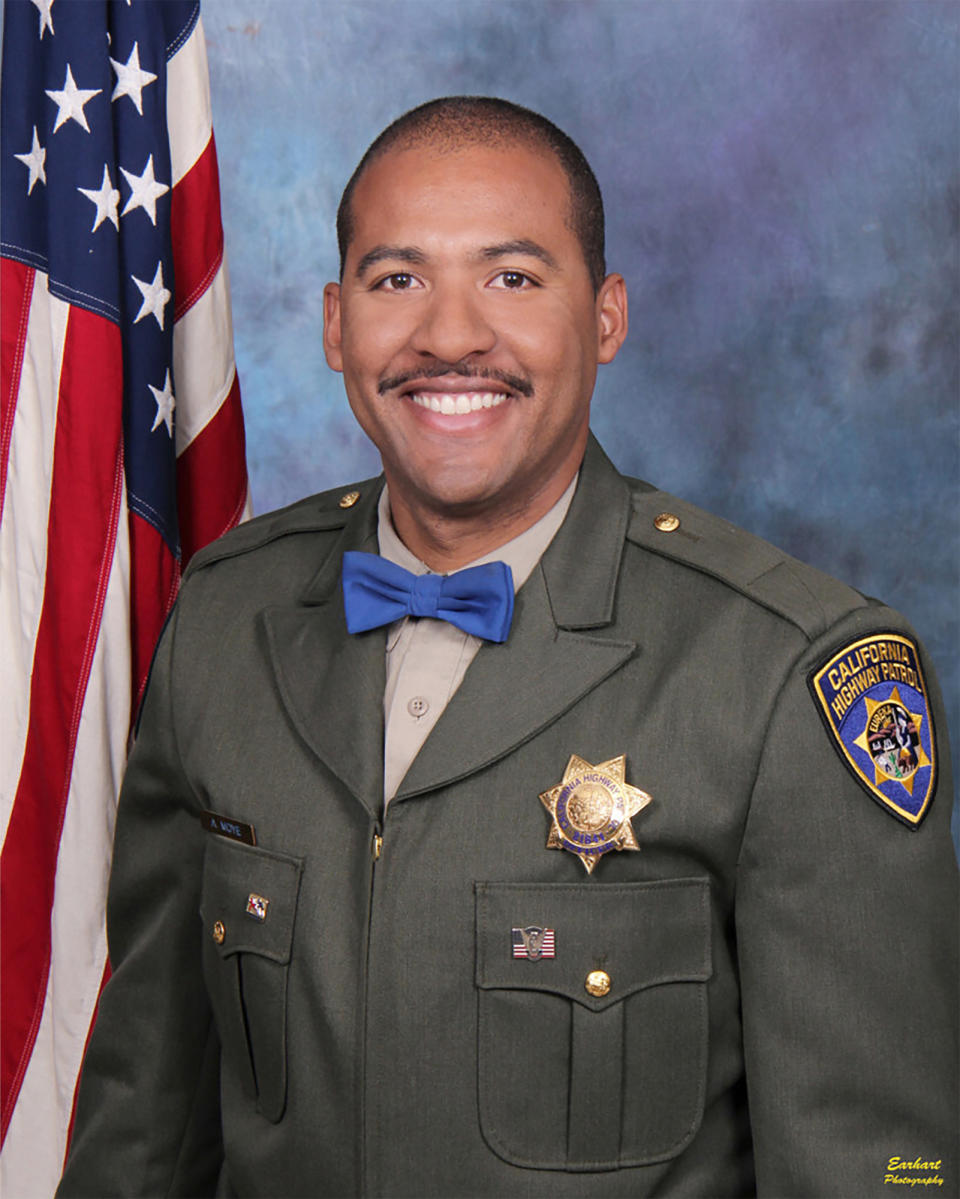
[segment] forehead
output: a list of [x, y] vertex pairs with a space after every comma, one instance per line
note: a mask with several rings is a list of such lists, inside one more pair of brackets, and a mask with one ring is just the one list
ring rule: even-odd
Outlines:
[[495, 241], [535, 236], [553, 240], [552, 250], [579, 249], [570, 224], [571, 203], [569, 182], [563, 168], [549, 152], [517, 143], [466, 145], [451, 149], [420, 145], [387, 151], [369, 165], [356, 184], [351, 203], [352, 229], [350, 255], [361, 254], [372, 244], [453, 243], [491, 239]]

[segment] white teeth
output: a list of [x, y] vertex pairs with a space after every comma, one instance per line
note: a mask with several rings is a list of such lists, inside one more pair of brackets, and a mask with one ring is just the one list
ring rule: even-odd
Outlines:
[[447, 393], [441, 394], [430, 392], [428, 393], [411, 393], [410, 398], [421, 407], [447, 415], [461, 415], [498, 406], [507, 400], [508, 396], [499, 392], [491, 392]]

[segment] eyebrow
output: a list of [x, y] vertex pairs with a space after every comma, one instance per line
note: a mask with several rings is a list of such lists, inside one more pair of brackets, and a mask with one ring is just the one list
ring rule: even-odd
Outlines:
[[482, 248], [478, 257], [485, 261], [493, 260], [514, 255], [522, 255], [536, 258], [552, 269], [557, 269], [557, 261], [543, 246], [529, 239], [516, 239]]
[[427, 260], [425, 254], [416, 247], [381, 244], [372, 248], [359, 261], [356, 268], [356, 275], [361, 276], [373, 266], [382, 261], [387, 260], [399, 261], [411, 265], [423, 265]]
[[[522, 255], [536, 258], [552, 269], [557, 269], [557, 262], [547, 249], [530, 239], [515, 239], [483, 247], [476, 256], [482, 261], [491, 261], [514, 255]], [[372, 267], [378, 263], [387, 260], [400, 262], [409, 265], [424, 265], [427, 261], [426, 253], [414, 246], [406, 246], [381, 244], [374, 247], [361, 257], [356, 268], [356, 276], [361, 277]]]

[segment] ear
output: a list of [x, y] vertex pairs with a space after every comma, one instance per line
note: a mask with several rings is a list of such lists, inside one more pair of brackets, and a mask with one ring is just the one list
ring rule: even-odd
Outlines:
[[341, 304], [340, 285], [336, 283], [329, 283], [324, 287], [323, 301], [324, 317], [323, 344], [326, 360], [331, 369], [342, 373], [343, 365], [341, 346]]
[[609, 363], [615, 357], [626, 337], [628, 329], [628, 302], [625, 282], [621, 274], [610, 274], [604, 280], [597, 296], [596, 307], [598, 326], [598, 363]]

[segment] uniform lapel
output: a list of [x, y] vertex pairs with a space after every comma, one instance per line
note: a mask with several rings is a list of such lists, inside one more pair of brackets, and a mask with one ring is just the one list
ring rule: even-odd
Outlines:
[[396, 801], [449, 784], [480, 769], [513, 750], [557, 718], [635, 654], [638, 646], [597, 633], [612, 620], [616, 584], [630, 509], [629, 488], [591, 437], [575, 496], [566, 520], [536, 569], [518, 593], [512, 629], [506, 643], [483, 645], [398, 789]]
[[377, 503], [380, 485], [369, 487], [350, 517], [336, 546], [325, 560], [297, 604], [267, 609], [262, 616], [268, 652], [285, 709], [302, 739], [373, 815], [379, 815], [383, 801], [383, 699], [385, 680], [385, 631], [381, 629], [351, 636], [346, 629], [340, 580], [342, 554], [347, 550], [377, 551], [376, 524]]

